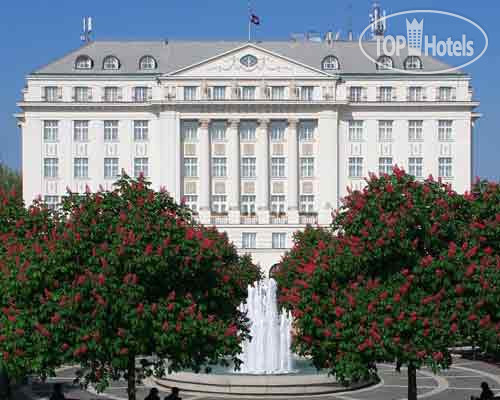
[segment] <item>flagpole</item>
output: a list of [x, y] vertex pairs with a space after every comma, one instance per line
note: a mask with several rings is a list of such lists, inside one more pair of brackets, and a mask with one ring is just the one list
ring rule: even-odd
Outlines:
[[250, 0], [248, 0], [248, 42], [251, 42], [251, 23], [252, 25], [251, 18], [251, 4]]

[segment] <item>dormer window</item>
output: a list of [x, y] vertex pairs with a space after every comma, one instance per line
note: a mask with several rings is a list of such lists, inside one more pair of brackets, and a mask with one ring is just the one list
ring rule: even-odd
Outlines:
[[140, 61], [139, 66], [141, 70], [153, 70], [157, 68], [157, 63], [154, 57], [150, 56], [143, 56]]
[[406, 70], [418, 70], [423, 68], [422, 60], [417, 56], [410, 56], [408, 57], [407, 57], [404, 63], [404, 66]]
[[385, 70], [392, 69], [393, 67], [393, 61], [391, 57], [387, 56], [383, 55], [385, 56], [381, 56], [378, 60], [377, 69], [381, 70]]
[[120, 68], [120, 64], [119, 59], [113, 56], [108, 56], [104, 59], [103, 64], [103, 69], [106, 70], [119, 70]]
[[339, 68], [339, 62], [336, 56], [331, 55], [326, 57], [325, 57], [323, 61], [322, 62], [322, 69], [326, 71], [334, 70], [338, 70]]
[[93, 61], [90, 57], [86, 56], [79, 56], [76, 60], [75, 65], [75, 69], [85, 70], [89, 70], [93, 68]]

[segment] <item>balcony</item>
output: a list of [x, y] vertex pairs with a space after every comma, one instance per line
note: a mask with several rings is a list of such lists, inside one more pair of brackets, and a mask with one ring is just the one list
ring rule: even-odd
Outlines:
[[303, 225], [316, 225], [318, 222], [318, 218], [317, 214], [300, 214], [299, 217], [299, 223]]
[[258, 224], [258, 217], [255, 215], [242, 215], [240, 219], [240, 223], [243, 225], [254, 225]]
[[211, 225], [225, 225], [229, 224], [229, 216], [226, 214], [222, 214], [218, 215], [212, 215], [211, 218]]
[[288, 224], [288, 218], [286, 214], [271, 214], [270, 219], [270, 223], [274, 225], [284, 225]]

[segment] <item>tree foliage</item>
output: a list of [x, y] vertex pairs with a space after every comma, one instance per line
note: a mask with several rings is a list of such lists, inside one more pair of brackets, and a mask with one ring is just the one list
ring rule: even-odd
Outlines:
[[392, 176], [370, 177], [364, 190], [350, 193], [335, 216], [330, 232], [311, 228], [296, 236], [295, 248], [282, 260], [277, 277], [281, 292], [280, 300], [295, 315], [297, 334], [294, 345], [302, 355], [311, 355], [317, 368], [326, 368], [345, 381], [364, 379], [376, 374], [376, 362], [394, 362], [407, 366], [413, 371], [423, 366], [439, 369], [451, 365], [450, 347], [474, 335], [478, 336], [484, 346], [496, 346], [500, 330], [498, 302], [500, 298], [500, 252], [498, 246], [500, 215], [498, 208], [498, 185], [476, 186], [471, 194], [459, 195], [445, 185], [430, 179], [420, 182], [396, 168]]
[[[8, 339], [0, 343], [0, 350], [10, 354], [5, 358], [10, 369], [10, 355], [14, 347], [20, 348], [20, 340], [16, 333], [20, 327], [31, 333], [30, 343], [23, 348], [28, 359], [34, 356], [27, 347], [32, 346], [39, 354], [40, 362], [36, 369], [41, 373], [60, 363], [76, 363], [82, 366], [82, 382], [97, 384], [98, 389], [104, 389], [111, 379], [125, 377], [128, 381], [130, 399], [135, 399], [135, 380], [154, 371], [161, 374], [164, 368], [175, 371], [188, 368], [199, 370], [205, 365], [232, 362], [239, 364], [240, 343], [248, 337], [247, 319], [237, 308], [247, 295], [247, 285], [259, 278], [259, 271], [248, 258], [240, 259], [226, 235], [195, 223], [189, 208], [176, 204], [166, 191], [154, 192], [143, 179], [135, 180], [123, 176], [113, 191], [69, 195], [64, 198], [61, 212], [53, 215], [38, 206], [27, 213], [42, 215], [38, 235], [21, 238], [23, 232], [10, 232], [3, 242], [7, 251], [2, 260], [5, 270], [0, 283], [2, 290], [12, 295], [12, 310], [6, 310], [0, 318]], [[8, 318], [18, 310], [22, 314], [27, 307], [33, 311], [25, 320]], [[31, 288], [32, 306], [26, 307], [26, 286]], [[135, 366], [136, 356], [149, 357], [147, 362]], [[21, 283], [14, 277], [22, 273], [26, 275]]]
[[20, 174], [16, 171], [10, 168], [6, 165], [0, 162], [0, 191], [7, 192], [13, 197], [18, 200], [21, 200], [22, 192], [22, 179]]

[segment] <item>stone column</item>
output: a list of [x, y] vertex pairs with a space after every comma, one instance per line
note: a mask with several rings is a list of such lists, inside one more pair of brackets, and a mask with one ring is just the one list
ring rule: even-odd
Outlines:
[[229, 120], [227, 135], [228, 139], [228, 146], [227, 153], [229, 157], [228, 160], [229, 186], [228, 198], [229, 208], [229, 224], [240, 224], [240, 151], [239, 128], [239, 120], [235, 119], [236, 120]]
[[259, 121], [257, 132], [257, 209], [257, 213], [259, 224], [268, 224], [270, 215], [269, 208], [269, 162], [270, 164], [269, 155], [269, 137], [268, 130], [269, 120], [265, 119]]
[[291, 119], [287, 122], [289, 123], [288, 132], [288, 200], [287, 198], [288, 206], [288, 224], [299, 224], [299, 204], [298, 200], [299, 190], [299, 176], [298, 153], [298, 137], [297, 132], [298, 124], [298, 120]]
[[338, 143], [338, 113], [333, 111], [326, 111], [320, 113], [318, 124], [318, 134], [319, 138], [318, 155], [318, 164], [319, 170], [316, 176], [319, 178], [319, 197], [316, 201], [318, 209], [318, 220], [319, 224], [330, 224], [332, 219], [331, 212], [338, 207], [338, 203], [339, 197], [338, 192], [339, 188], [338, 163], [339, 158]]
[[198, 172], [200, 180], [199, 191], [199, 208], [200, 222], [203, 224], [210, 224], [210, 214], [211, 216], [210, 207], [211, 182], [210, 177], [211, 177], [210, 164], [210, 147], [209, 128], [210, 120], [200, 120], [200, 125], [198, 134], [199, 140], [199, 159]]

